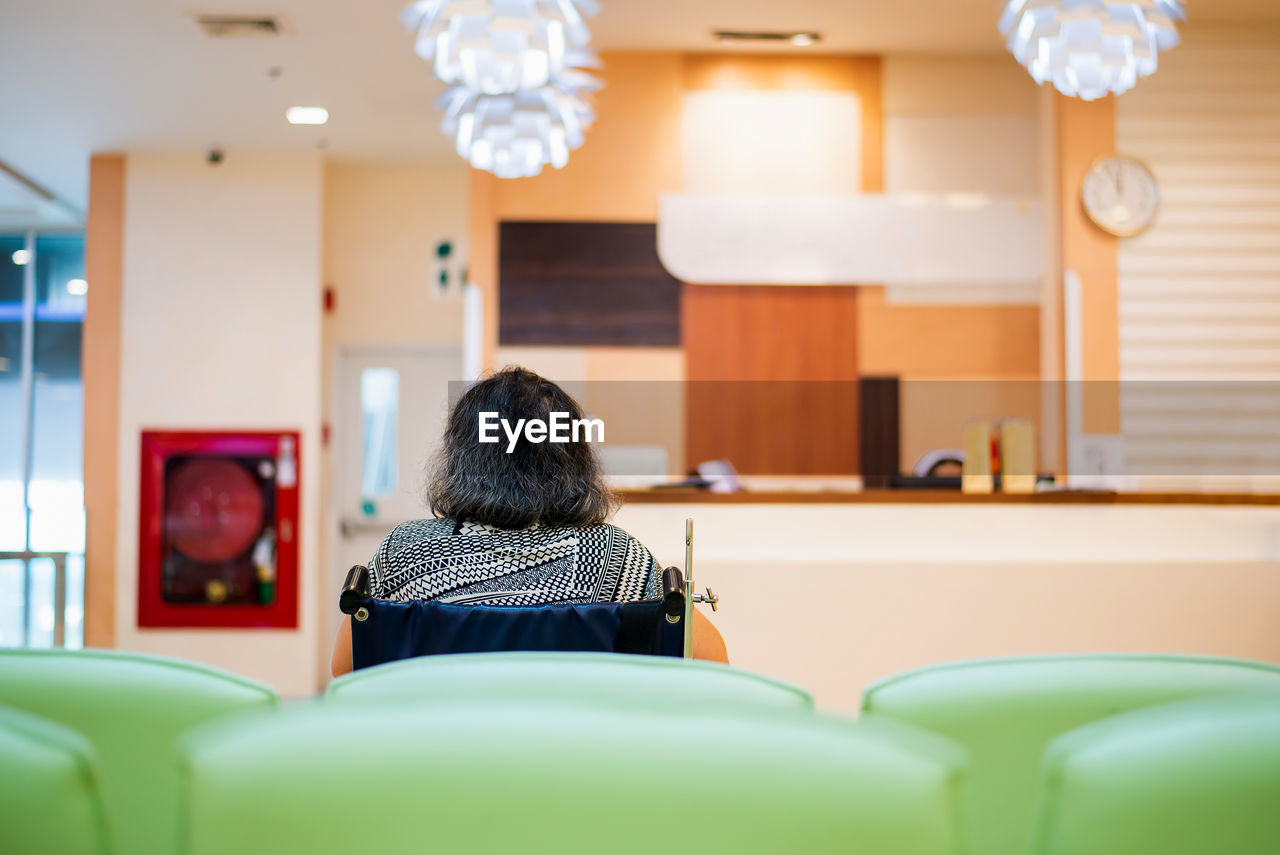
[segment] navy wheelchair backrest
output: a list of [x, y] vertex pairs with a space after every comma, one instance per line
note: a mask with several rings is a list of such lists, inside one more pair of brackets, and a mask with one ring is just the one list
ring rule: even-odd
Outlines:
[[369, 571], [359, 564], [349, 572], [340, 597], [340, 609], [351, 617], [353, 668], [358, 669], [392, 661], [424, 655], [490, 652], [544, 651], [607, 652], [680, 657], [685, 655], [686, 591], [683, 575], [677, 567], [667, 567], [662, 576], [663, 597], [655, 600], [615, 603], [559, 604], [509, 607], [427, 601], [392, 602], [369, 597]]

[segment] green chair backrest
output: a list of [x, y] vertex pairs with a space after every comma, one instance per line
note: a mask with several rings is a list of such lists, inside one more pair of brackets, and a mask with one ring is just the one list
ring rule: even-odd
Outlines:
[[1042, 788], [1033, 855], [1130, 855], [1137, 852], [1164, 855], [1204, 855], [1209, 852], [1236, 855], [1273, 855], [1280, 850], [1280, 692], [1201, 698], [1128, 713], [1078, 728], [1052, 741], [1044, 754]]
[[747, 671], [717, 664], [672, 658], [601, 653], [534, 653], [491, 653], [421, 657], [363, 669], [332, 682], [326, 694], [326, 700], [348, 702], [390, 702], [403, 701], [537, 699], [616, 704], [654, 710], [747, 709], [813, 712], [813, 698], [799, 687]]
[[276, 855], [284, 851], [323, 855], [348, 855], [352, 852], [513, 852], [554, 855], [605, 852], [615, 855], [818, 852], [854, 855], [941, 855], [957, 852], [954, 828], [958, 761], [866, 735], [854, 724], [809, 715], [676, 713], [533, 700], [370, 705], [318, 703], [207, 728], [187, 738], [185, 833], [189, 855]]
[[100, 797], [94, 752], [88, 741], [74, 731], [38, 717], [0, 705], [0, 851], [49, 855], [102, 855], [112, 852]]
[[117, 850], [122, 853], [172, 853], [177, 840], [176, 813], [179, 802], [175, 746], [177, 737], [194, 726], [240, 711], [271, 708], [279, 702], [275, 691], [263, 685], [213, 668], [171, 659], [106, 651], [56, 651], [0, 650], [0, 702], [55, 721], [86, 736], [99, 757], [103, 798]]
[[863, 697], [863, 714], [885, 716], [932, 731], [960, 743], [971, 755], [962, 798], [962, 820], [969, 851], [978, 855], [1025, 855], [1030, 839], [1039, 762], [1045, 745], [1056, 736], [1084, 724], [1122, 712], [1194, 697], [1260, 688], [1280, 688], [1280, 668], [1248, 661], [1174, 656], [1101, 654], [996, 659], [940, 664], [890, 677], [869, 687]]

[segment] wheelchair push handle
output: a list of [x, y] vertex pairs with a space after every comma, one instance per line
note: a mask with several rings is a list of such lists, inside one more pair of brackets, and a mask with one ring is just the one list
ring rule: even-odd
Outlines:
[[669, 620], [679, 620], [685, 614], [685, 582], [683, 574], [678, 567], [671, 566], [664, 569], [662, 573], [662, 610]]
[[370, 574], [368, 568], [362, 565], [355, 565], [349, 571], [344, 582], [339, 598], [340, 610], [345, 614], [351, 615], [357, 612], [369, 595], [370, 583]]

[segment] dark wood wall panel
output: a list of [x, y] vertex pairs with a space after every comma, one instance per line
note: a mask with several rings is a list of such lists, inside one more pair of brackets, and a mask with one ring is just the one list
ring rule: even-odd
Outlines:
[[865, 489], [887, 489], [900, 470], [900, 410], [900, 379], [895, 376], [872, 376], [860, 378], [858, 396], [860, 411], [860, 466]]
[[856, 287], [744, 286], [684, 286], [682, 317], [688, 383], [686, 397], [686, 448], [689, 467], [708, 459], [728, 458], [743, 474], [853, 474], [859, 472], [858, 377], [856, 342], [857, 294]]
[[679, 346], [680, 339], [681, 283], [663, 269], [656, 252], [656, 225], [643, 223], [501, 222], [499, 234], [499, 343], [505, 345], [585, 346]]

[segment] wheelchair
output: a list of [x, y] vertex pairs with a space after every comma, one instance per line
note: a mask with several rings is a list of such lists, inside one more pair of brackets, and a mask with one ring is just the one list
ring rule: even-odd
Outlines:
[[466, 605], [432, 601], [393, 602], [370, 597], [370, 570], [361, 564], [350, 568], [339, 596], [340, 611], [350, 616], [353, 670], [417, 656], [466, 653], [525, 651], [600, 652], [692, 658], [692, 610], [695, 603], [706, 603], [718, 611], [719, 597], [708, 587], [705, 595], [695, 594], [693, 583], [693, 519], [687, 519], [685, 527], [685, 568], [667, 567], [662, 571], [660, 597], [646, 601], [524, 606]]

